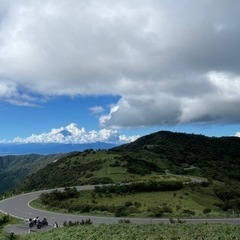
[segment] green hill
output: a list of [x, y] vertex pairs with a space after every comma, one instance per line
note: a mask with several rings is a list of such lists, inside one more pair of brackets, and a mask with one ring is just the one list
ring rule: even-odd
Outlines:
[[21, 183], [26, 177], [27, 176], [35, 172], [49, 164], [51, 162], [59, 158], [60, 155], [47, 155], [47, 156], [35, 154], [29, 154], [27, 155], [23, 155], [15, 156], [17, 155], [1, 156], [0, 159], [0, 193], [3, 193], [7, 191], [13, 187]]
[[75, 152], [67, 154], [55, 161], [50, 161], [51, 163], [28, 177], [17, 189], [22, 191], [60, 186], [68, 186], [86, 184], [92, 184], [116, 182], [130, 182], [134, 181], [155, 179], [164, 176], [166, 171], [172, 174], [184, 175], [185, 176], [192, 175], [221, 181], [228, 180], [239, 182], [240, 178], [240, 138], [234, 137], [230, 137], [212, 138], [200, 135], [189, 134], [161, 131], [140, 138], [134, 142], [107, 150], [95, 150], [91, 149], [80, 152]]
[[210, 190], [224, 203], [221, 208], [225, 210], [231, 208], [240, 209], [240, 190], [239, 186], [240, 174], [240, 139], [236, 137], [230, 137], [212, 138], [200, 135], [189, 134], [161, 131], [140, 138], [134, 142], [107, 150], [97, 150], [89, 149], [82, 152], [75, 152], [67, 154], [30, 175], [19, 185], [14, 190], [18, 192], [47, 188], [64, 187], [77, 185], [125, 182], [148, 181], [170, 181], [195, 182], [204, 181], [208, 185], [214, 180], [220, 182]]
[[[236, 137], [224, 137], [218, 138], [192, 134], [176, 133], [164, 131], [160, 131], [140, 138], [134, 142], [130, 144], [123, 145], [119, 147], [112, 149], [113, 151], [118, 153], [125, 157], [130, 157], [141, 165], [144, 165], [145, 162], [152, 162], [162, 169], [168, 169], [176, 173], [186, 174], [193, 173], [195, 174], [213, 178], [221, 181], [225, 178], [240, 180], [240, 138]], [[129, 161], [129, 165], [131, 165], [131, 161]]]
[[116, 167], [116, 165], [112, 166], [111, 164], [117, 162], [120, 155], [110, 152], [106, 150], [94, 150], [90, 149], [82, 152], [75, 152], [67, 154], [63, 157], [49, 164], [35, 173], [27, 177], [16, 189], [16, 191], [29, 191], [33, 189], [51, 188], [77, 185], [88, 184], [107, 183], [115, 181], [123, 181], [125, 176], [126, 171], [126, 167], [120, 166]]

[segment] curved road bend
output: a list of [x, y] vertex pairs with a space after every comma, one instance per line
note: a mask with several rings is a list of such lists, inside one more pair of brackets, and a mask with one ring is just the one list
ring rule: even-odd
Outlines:
[[[54, 221], [57, 221], [61, 226], [64, 221], [78, 221], [85, 220], [90, 218], [93, 223], [96, 224], [104, 223], [107, 224], [114, 223], [118, 223], [119, 220], [124, 218], [108, 217], [87, 216], [83, 215], [77, 215], [69, 214], [57, 213], [35, 209], [29, 206], [30, 202], [35, 199], [42, 193], [52, 191], [53, 189], [49, 190], [45, 190], [14, 196], [0, 201], [0, 211], [4, 213], [9, 214], [18, 218], [22, 219], [26, 219], [33, 218], [37, 216], [41, 218], [46, 217], [48, 220], [49, 224], [53, 224]], [[185, 219], [187, 223], [203, 223], [207, 222], [211, 223], [229, 223], [240, 224], [240, 218], [227, 218], [211, 219], [207, 218], [203, 219], [196, 219], [193, 218], [189, 219]], [[133, 223], [143, 224], [144, 223], [169, 223], [169, 218], [126, 218], [124, 219], [129, 219]], [[80, 186], [76, 188], [79, 190], [94, 189], [94, 186]]]

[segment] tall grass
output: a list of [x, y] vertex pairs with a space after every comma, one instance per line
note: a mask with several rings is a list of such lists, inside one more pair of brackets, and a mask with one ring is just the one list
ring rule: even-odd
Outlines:
[[221, 240], [240, 239], [240, 230], [239, 226], [235, 225], [221, 224], [196, 224], [198, 225], [190, 224], [164, 224], [143, 225], [127, 224], [112, 224], [108, 225], [101, 225], [79, 226], [54, 230], [48, 232], [32, 234], [19, 238], [22, 240], [69, 240], [74, 239], [82, 240], [80, 239], [89, 240], [107, 240], [111, 239], [116, 240], [186, 240], [200, 239], [209, 240]]

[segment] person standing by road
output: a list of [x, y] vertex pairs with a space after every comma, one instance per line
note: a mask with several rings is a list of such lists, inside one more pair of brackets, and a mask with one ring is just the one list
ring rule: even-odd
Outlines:
[[11, 240], [15, 239], [14, 234], [14, 232], [11, 232], [10, 235], [10, 240]]
[[53, 225], [54, 229], [57, 228], [58, 228], [58, 224], [56, 220]]

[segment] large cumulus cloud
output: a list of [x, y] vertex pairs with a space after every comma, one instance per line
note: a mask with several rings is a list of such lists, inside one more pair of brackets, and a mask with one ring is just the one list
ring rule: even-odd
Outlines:
[[70, 0], [35, 0], [31, 1], [23, 0], [16, 1], [12, 0], [1, 2], [0, 21], [0, 98], [9, 101], [27, 104], [37, 104], [39, 98], [33, 98], [32, 93], [39, 96], [72, 95], [99, 95], [110, 94], [122, 96], [119, 102], [113, 104], [108, 114], [100, 116], [100, 123], [105, 127], [126, 127], [160, 125], [168, 125], [180, 123], [235, 123], [240, 121], [240, 115], [238, 109], [240, 101], [240, 75], [239, 71], [240, 51], [238, 44], [240, 37], [240, 23], [239, 14], [240, 2], [236, 0], [210, 0], [194, 1], [188, 0], [174, 1], [152, 0], [148, 1], [142, 0], [119, 1], [107, 0], [98, 1]]
[[102, 129], [98, 131], [93, 130], [91, 131], [87, 131], [83, 128], [79, 128], [76, 124], [72, 123], [67, 126], [58, 128], [51, 129], [51, 131], [46, 133], [38, 134], [39, 135], [33, 134], [26, 138], [17, 137], [10, 141], [0, 140], [0, 143], [18, 143], [22, 144], [29, 143], [68, 143], [79, 144], [97, 142], [105, 142], [117, 144], [122, 144], [134, 141], [140, 136], [138, 135], [128, 137], [122, 134], [116, 130], [106, 129]]

